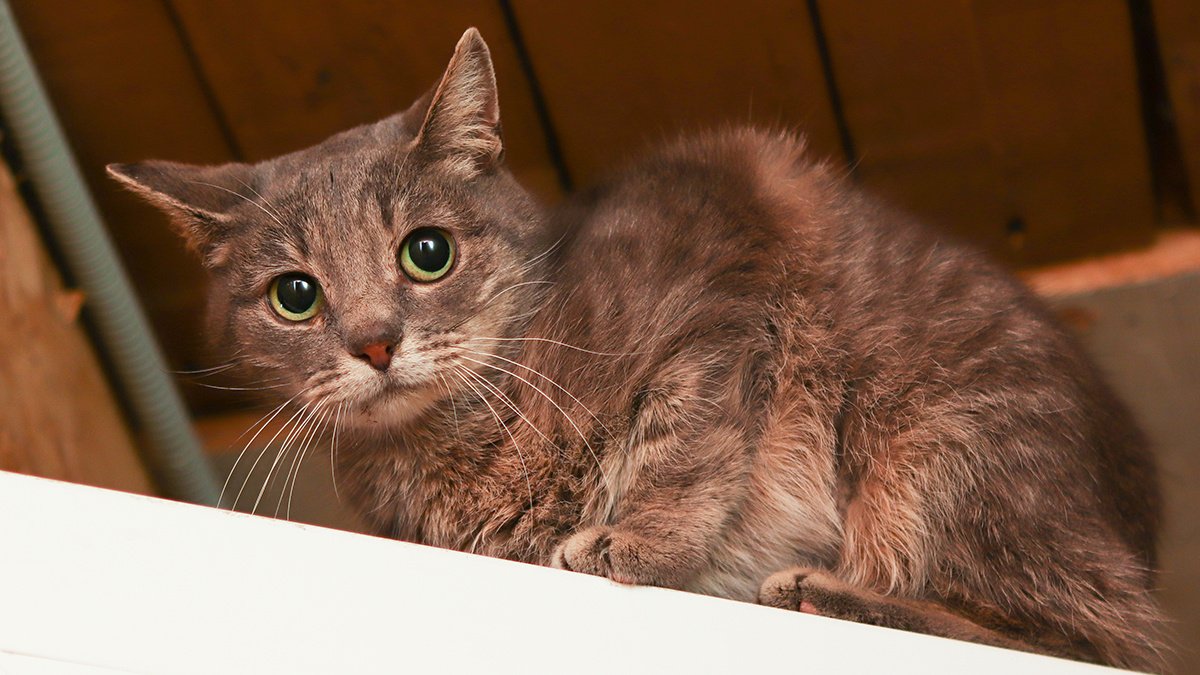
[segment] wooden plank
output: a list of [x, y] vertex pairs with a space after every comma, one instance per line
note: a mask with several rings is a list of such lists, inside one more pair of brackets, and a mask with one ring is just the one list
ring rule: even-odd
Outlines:
[[152, 488], [83, 329], [75, 322], [81, 298], [65, 291], [39, 240], [6, 165], [0, 162], [0, 318], [0, 456], [0, 469], [149, 494]]
[[843, 99], [846, 120], [859, 152], [859, 173], [866, 183], [904, 206], [975, 241], [1017, 264], [1035, 264], [1111, 250], [1149, 241], [1153, 233], [1153, 201], [1140, 118], [1128, 14], [1121, 0], [936, 0], [918, 5], [869, 0], [857, 3], [821, 3], [835, 77]]
[[585, 184], [649, 142], [691, 128], [745, 122], [795, 127], [807, 133], [817, 156], [843, 158], [809, 15], [803, 3], [694, 3], [683, 0], [649, 3], [616, 3], [593, 0], [562, 2], [515, 0], [513, 6], [575, 182]]
[[1179, 130], [1193, 204], [1200, 206], [1200, 4], [1193, 0], [1154, 0], [1152, 4], [1173, 114]]
[[525, 184], [544, 196], [558, 195], [559, 187], [524, 76], [497, 2], [447, 3], [433, 0], [399, 3], [346, 3], [300, 2], [284, 6], [267, 0], [173, 0], [237, 141], [250, 159], [262, 159], [308, 146], [346, 128], [376, 120], [403, 109], [437, 82], [463, 30], [477, 25], [488, 42], [496, 66], [509, 165]]
[[1184, 274], [1200, 274], [1200, 231], [1190, 230], [1165, 230], [1160, 233], [1151, 247], [1087, 259], [1026, 270], [1022, 275], [1023, 280], [1042, 296], [1053, 297], [1099, 291], [1108, 288], [1145, 284]]
[[[201, 339], [203, 275], [198, 263], [188, 254], [160, 212], [122, 190], [103, 174], [105, 163], [137, 160], [153, 157], [204, 163], [228, 161], [231, 157], [169, 18], [159, 0], [130, 0], [123, 2], [78, 3], [73, 0], [13, 0], [9, 1], [80, 164], [169, 360], [181, 369], [210, 365]], [[185, 393], [194, 407], [214, 407], [232, 398], [200, 387], [186, 387]]]

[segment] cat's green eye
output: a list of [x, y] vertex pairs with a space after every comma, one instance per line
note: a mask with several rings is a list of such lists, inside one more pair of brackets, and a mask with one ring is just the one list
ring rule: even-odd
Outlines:
[[410, 233], [401, 245], [400, 252], [400, 262], [404, 273], [417, 282], [431, 282], [442, 278], [448, 273], [454, 264], [456, 250], [452, 237], [446, 232], [436, 228], [419, 228]]
[[310, 276], [299, 273], [288, 273], [274, 279], [269, 290], [268, 298], [272, 308], [280, 316], [290, 321], [299, 322], [313, 317], [320, 311], [324, 303], [324, 298], [319, 283]]

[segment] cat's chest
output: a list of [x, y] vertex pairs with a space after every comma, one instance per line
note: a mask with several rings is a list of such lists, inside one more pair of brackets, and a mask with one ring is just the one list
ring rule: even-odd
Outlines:
[[[356, 481], [355, 491], [361, 507], [379, 533], [406, 541], [532, 562], [543, 562], [556, 543], [578, 527], [596, 500], [594, 480], [583, 463], [571, 461], [570, 455], [582, 449], [584, 436], [576, 435], [574, 444], [562, 429], [546, 422], [539, 426], [532, 416], [515, 423], [489, 415], [471, 416], [460, 408], [456, 425], [432, 425], [429, 434], [406, 438], [366, 439], [358, 444], [359, 459], [347, 473]], [[598, 450], [604, 443], [597, 434], [589, 443]], [[586, 434], [587, 424], [578, 429]]]

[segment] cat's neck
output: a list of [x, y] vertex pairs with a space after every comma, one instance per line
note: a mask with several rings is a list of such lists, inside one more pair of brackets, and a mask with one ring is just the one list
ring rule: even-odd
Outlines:
[[[338, 484], [346, 486], [374, 531], [399, 539], [517, 559], [534, 560], [549, 546], [549, 531], [539, 522], [546, 514], [547, 495], [561, 487], [552, 446], [532, 431], [537, 423], [517, 415], [512, 375], [497, 372], [462, 374], [463, 386], [438, 400], [409, 422], [391, 427], [353, 429], [338, 452]], [[555, 512], [553, 518], [564, 521], [564, 514]]]

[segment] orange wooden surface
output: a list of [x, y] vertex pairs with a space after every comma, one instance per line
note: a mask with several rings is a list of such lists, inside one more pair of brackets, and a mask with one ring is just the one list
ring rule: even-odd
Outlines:
[[809, 17], [803, 3], [699, 3], [676, 0], [648, 3], [619, 3], [596, 0], [566, 2], [516, 1], [513, 6], [575, 182], [585, 184], [650, 142], [690, 129], [728, 123], [779, 124], [805, 131], [817, 155], [841, 159], [840, 145]]
[[[1122, 0], [933, 0], [918, 5], [867, 0], [857, 3], [821, 3], [836, 80], [843, 97], [846, 120], [859, 151], [858, 173], [869, 187], [1020, 264], [1035, 264], [1149, 242], [1153, 234], [1153, 205], [1139, 103], [1128, 16]], [[1019, 223], [1025, 232], [1010, 237], [1010, 227]]]

